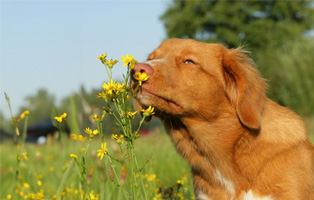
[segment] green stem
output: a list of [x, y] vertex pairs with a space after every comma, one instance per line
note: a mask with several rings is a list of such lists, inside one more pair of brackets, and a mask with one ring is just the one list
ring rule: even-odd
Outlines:
[[126, 77], [125, 84], [126, 85], [130, 84], [129, 83], [130, 71], [130, 66], [129, 68], [130, 64], [128, 64]]
[[68, 178], [72, 169], [74, 163], [72, 159], [71, 161], [63, 176], [61, 181], [57, 190], [57, 196], [58, 200], [61, 200], [61, 196], [60, 195]]
[[137, 183], [136, 178], [136, 176], [134, 172], [134, 165], [133, 161], [134, 163], [133, 152], [132, 148], [133, 150], [133, 146], [132, 144], [130, 148], [129, 146], [129, 149], [131, 157], [130, 156], [131, 170], [132, 177], [133, 181], [132, 179], [133, 184], [132, 189], [132, 198], [135, 199], [135, 183]]
[[117, 159], [113, 157], [109, 154], [107, 152], [107, 156], [108, 156], [113, 160], [122, 164], [122, 162]]
[[90, 145], [92, 139], [90, 138], [88, 143], [85, 149], [84, 153], [82, 157], [82, 165], [81, 180], [80, 178], [81, 182], [82, 188], [85, 194], [87, 186], [86, 185], [87, 176], [86, 167], [86, 157], [88, 149]]
[[16, 119], [15, 121], [12, 113], [12, 110], [10, 102], [10, 99], [6, 92], [4, 92], [6, 100], [8, 104], [11, 116], [12, 121], [17, 128], [17, 124]]
[[126, 119], [124, 115], [126, 114], [124, 113], [125, 111], [124, 112], [118, 104], [117, 106], [117, 102], [114, 102], [115, 109], [116, 109], [119, 115], [119, 119], [114, 113], [113, 111], [113, 114], [114, 116], [119, 124], [119, 125], [122, 129], [125, 134], [125, 136], [129, 136], [127, 134], [126, 122], [125, 118]]
[[[138, 173], [141, 175], [142, 175], [142, 173], [139, 167], [139, 165], [135, 154], [133, 150], [133, 149], [131, 150], [133, 155], [131, 156], [135, 158], [134, 159]], [[142, 188], [144, 194], [145, 200], [147, 200], [147, 196], [143, 180], [141, 177], [140, 180]]]
[[100, 123], [99, 128], [100, 130], [102, 143], [104, 143], [104, 139], [103, 126], [103, 118], [105, 117], [102, 117]]
[[22, 152], [25, 148], [25, 146], [24, 146], [27, 135], [28, 118], [27, 114], [25, 117], [23, 130], [21, 144], [21, 150]]
[[[16, 120], [13, 116], [12, 110], [10, 102], [10, 99], [6, 92], [4, 92], [5, 98], [8, 104], [10, 112], [11, 118], [12, 121], [15, 126], [16, 130], [16, 134], [18, 138], [17, 142], [17, 146], [20, 145], [20, 136], [21, 136], [19, 132], [18, 125]], [[16, 170], [15, 174], [14, 181], [15, 188], [18, 188], [18, 177], [20, 173], [20, 159], [22, 159], [21, 156], [22, 146], [19, 147], [21, 148], [18, 152], [16, 158], [17, 159], [16, 164]], [[24, 129], [23, 132], [25, 130], [25, 126], [24, 125]], [[26, 124], [27, 126], [27, 123]]]
[[138, 133], [146, 117], [147, 116], [143, 116], [141, 121], [140, 122], [140, 123], [137, 130], [134, 135], [134, 138], [136, 138], [136, 136]]
[[113, 158], [108, 154], [107, 153], [109, 161], [109, 162], [113, 171], [116, 181], [116, 185], [119, 187], [120, 187], [119, 178], [116, 172], [115, 167], [111, 159]]
[[140, 84], [137, 84], [137, 86], [133, 93], [132, 94], [133, 98], [134, 97], [140, 86]]
[[105, 68], [107, 72], [108, 78], [109, 76], [109, 81], [112, 80], [112, 70], [110, 69], [109, 68], [105, 63]]

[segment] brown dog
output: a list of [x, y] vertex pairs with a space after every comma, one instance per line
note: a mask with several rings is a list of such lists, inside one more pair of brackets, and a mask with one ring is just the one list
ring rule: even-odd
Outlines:
[[[227, 49], [219, 44], [208, 44], [188, 39], [171, 39], [162, 43], [154, 52], [150, 54], [146, 62], [136, 65], [133, 72], [145, 72], [150, 76], [149, 80], [143, 83], [136, 95], [137, 103], [143, 107], [152, 106], [156, 108], [156, 114], [163, 122], [172, 140], [178, 151], [188, 162], [191, 166], [193, 175], [195, 196], [198, 200], [314, 200], [314, 148], [307, 137], [306, 128], [300, 117], [288, 109], [277, 104], [265, 96], [266, 83], [255, 68], [253, 61], [246, 56], [244, 51], [240, 49]], [[137, 82], [133, 81], [132, 88], [136, 87]]]

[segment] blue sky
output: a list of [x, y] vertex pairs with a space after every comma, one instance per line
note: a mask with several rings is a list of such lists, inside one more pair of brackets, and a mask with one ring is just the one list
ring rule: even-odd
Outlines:
[[[120, 0], [88, 1], [61, 0], [49, 1], [40, 0], [34, 1], [23, 1], [1, 0], [0, 5], [1, 34], [0, 71], [0, 109], [9, 119], [9, 110], [4, 97], [4, 91], [9, 95], [14, 114], [18, 114], [18, 108], [24, 104], [25, 96], [37, 94], [38, 89], [45, 88], [50, 93], [55, 95], [58, 101], [67, 96], [79, 90], [80, 86], [84, 85], [88, 91], [92, 88], [101, 88], [103, 82], [107, 81], [105, 69], [97, 58], [98, 55], [108, 52], [108, 58], [120, 59], [121, 55], [132, 54], [139, 61], [145, 60], [148, 54], [162, 42], [167, 37], [162, 23], [159, 19], [167, 7], [170, 1], [151, 1], [147, 0], [135, 1]], [[114, 78], [119, 79], [124, 69], [120, 64], [114, 72]]]

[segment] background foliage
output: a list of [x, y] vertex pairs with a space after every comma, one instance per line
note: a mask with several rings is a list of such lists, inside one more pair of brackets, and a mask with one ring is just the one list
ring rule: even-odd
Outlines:
[[273, 0], [265, 1], [222, 1], [218, 0], [206, 1], [190, 1], [174, 0], [167, 10], [161, 18], [164, 23], [168, 37], [191, 38], [209, 42], [217, 42], [222, 43], [229, 47], [236, 47], [242, 44], [248, 45], [253, 52], [264, 49], [269, 46], [276, 47], [280, 46], [288, 41], [300, 38], [305, 31], [313, 28], [314, 14], [314, 10], [311, 1], [277, 1]]

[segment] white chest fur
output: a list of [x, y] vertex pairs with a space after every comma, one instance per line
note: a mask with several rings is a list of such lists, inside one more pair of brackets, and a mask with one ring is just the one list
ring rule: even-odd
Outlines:
[[[252, 190], [247, 191], [244, 196], [243, 195], [241, 199], [235, 199], [235, 191], [234, 184], [230, 181], [224, 177], [218, 169], [215, 169], [216, 174], [217, 176], [217, 180], [226, 191], [227, 192], [229, 193], [231, 197], [230, 200], [276, 200], [269, 196], [263, 197], [259, 197], [254, 194]], [[196, 200], [216, 200], [209, 197], [202, 192], [198, 192]]]
[[263, 197], [259, 197], [255, 196], [253, 192], [251, 191], [253, 190], [249, 190], [245, 195], [243, 200], [275, 200], [269, 196]]
[[234, 197], [235, 193], [235, 191], [233, 183], [232, 183], [223, 176], [220, 171], [216, 168], [215, 170], [217, 177], [218, 181], [220, 182], [221, 186], [225, 188], [225, 190], [229, 192], [232, 197]]

